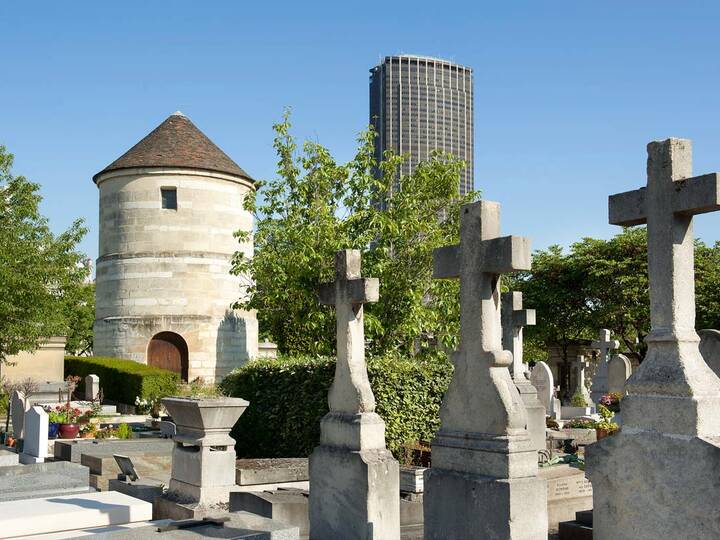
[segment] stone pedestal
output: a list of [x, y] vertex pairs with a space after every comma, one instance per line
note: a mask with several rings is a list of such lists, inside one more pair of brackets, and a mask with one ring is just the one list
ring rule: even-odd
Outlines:
[[156, 501], [154, 508], [156, 519], [168, 518], [179, 519], [207, 515], [206, 509], [229, 503], [229, 494], [235, 483], [235, 441], [229, 436], [229, 432], [248, 405], [247, 401], [235, 398], [201, 399], [177, 398], [166, 398], [161, 401], [172, 417], [177, 427], [172, 456], [172, 471], [167, 493]]
[[309, 513], [313, 540], [341, 538], [363, 540], [367, 538], [400, 539], [399, 498], [399, 464], [385, 447], [384, 432], [384, 421], [375, 413], [348, 414], [330, 413], [323, 419], [321, 426], [321, 445], [315, 449], [309, 459], [309, 468], [311, 483]]

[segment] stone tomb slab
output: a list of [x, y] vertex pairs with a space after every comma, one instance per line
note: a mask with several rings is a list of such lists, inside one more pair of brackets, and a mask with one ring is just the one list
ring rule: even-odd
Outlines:
[[[225, 517], [230, 519], [221, 526], [213, 525], [203, 525], [184, 529], [172, 530], [161, 532], [157, 525], [135, 528], [122, 531], [94, 534], [93, 539], [98, 540], [195, 540], [205, 538], [210, 538], [230, 540], [299, 540], [299, 535], [297, 527], [291, 527], [260, 516], [245, 512], [236, 513], [217, 513], [214, 517]], [[66, 540], [75, 540], [84, 536], [66, 537]]]
[[556, 530], [560, 522], [567, 521], [575, 519], [575, 513], [584, 510], [589, 510], [593, 508], [592, 485], [585, 477], [584, 471], [567, 465], [557, 465], [539, 469], [538, 475], [547, 481], [548, 523], [550, 530]]
[[272, 458], [270, 459], [240, 459], [236, 461], [236, 484], [240, 486], [248, 485], [267, 484], [291, 482], [309, 481], [308, 464], [308, 458]]
[[126, 455], [136, 453], [168, 455], [172, 453], [173, 444], [171, 440], [158, 439], [108, 440], [83, 440], [72, 440], [56, 441], [54, 445], [54, 456], [56, 460], [69, 461], [80, 464], [82, 453], [113, 455], [117, 454]]
[[0, 502], [24, 499], [33, 499], [72, 493], [82, 494], [90, 491], [89, 482], [89, 472], [88, 468], [78, 464], [63, 462], [50, 462], [25, 465], [8, 466], [0, 468]]
[[[90, 453], [82, 453], [81, 458], [81, 464], [90, 468], [90, 486], [100, 490], [108, 490], [110, 480], [116, 479], [121, 472], [113, 455]], [[164, 480], [167, 484], [169, 480], [172, 463], [172, 458], [169, 453], [165, 455], [161, 454], [130, 453], [125, 455], [131, 459], [140, 478], [150, 477]]]
[[31, 505], [22, 500], [0, 502], [0, 516], [2, 516], [2, 535], [9, 538], [43, 534], [75, 529], [97, 527], [151, 520], [152, 506], [148, 503], [114, 492], [94, 492], [90, 493], [48, 497], [33, 500]]
[[3, 467], [17, 465], [19, 464], [19, 458], [17, 453], [8, 450], [0, 449], [0, 467]]

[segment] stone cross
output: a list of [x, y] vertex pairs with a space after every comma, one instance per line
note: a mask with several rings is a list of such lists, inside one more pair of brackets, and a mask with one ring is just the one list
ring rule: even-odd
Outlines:
[[365, 362], [363, 304], [377, 301], [379, 297], [379, 282], [377, 278], [361, 278], [361, 255], [359, 250], [341, 250], [336, 253], [335, 260], [336, 278], [334, 282], [320, 285], [319, 303], [335, 305], [336, 315], [337, 359], [335, 377], [329, 392], [329, 406], [331, 412], [358, 413], [375, 411], [375, 400], [370, 386]]
[[592, 342], [591, 347], [600, 350], [600, 355], [592, 381], [591, 392], [591, 398], [593, 402], [597, 404], [602, 396], [609, 392], [608, 373], [608, 363], [610, 359], [610, 352], [614, 349], [618, 349], [620, 345], [619, 341], [610, 339], [611, 335], [611, 331], [607, 329], [601, 329], [597, 341]]
[[578, 355], [575, 365], [576, 373], [576, 386], [574, 394], [580, 393], [586, 400], [586, 405], [589, 406], [591, 401], [591, 397], [585, 383], [585, 369], [590, 366], [584, 355]]
[[[460, 345], [454, 356], [454, 374], [440, 409], [441, 424], [433, 443], [433, 467], [425, 472], [424, 533], [427, 540], [447, 538], [450, 530], [452, 538], [501, 538], [512, 540], [547, 537], [547, 487], [545, 481], [537, 477], [537, 451], [529, 434], [525, 407], [508, 369], [512, 361], [512, 354], [502, 349], [500, 277], [503, 273], [530, 269], [531, 264], [529, 239], [514, 236], [500, 237], [500, 205], [494, 202], [480, 201], [462, 206], [460, 224], [460, 244], [434, 250], [434, 278], [460, 278]], [[523, 507], [522, 513], [512, 510]]]
[[513, 291], [513, 292], [502, 293], [502, 307], [501, 311], [502, 315], [503, 342], [503, 348], [510, 351], [513, 355], [513, 362], [511, 366], [511, 372], [515, 381], [521, 379], [526, 379], [523, 358], [523, 327], [535, 325], [536, 321], [536, 314], [534, 309], [523, 309], [523, 299], [522, 292]]
[[[720, 210], [720, 178], [717, 172], [692, 178], [691, 141], [683, 139], [668, 139], [660, 142], [651, 142], [648, 146], [647, 187], [609, 196], [609, 223], [617, 225], [628, 226], [647, 223], [651, 329], [646, 339], [648, 350], [644, 362], [625, 387], [629, 395], [678, 396], [698, 395], [720, 397], [720, 384], [704, 363], [698, 349], [699, 338], [695, 329], [694, 252], [693, 215]], [[692, 422], [684, 427], [678, 420], [676, 405], [665, 400], [660, 406], [667, 406], [668, 410], [659, 415], [657, 409], [650, 415], [638, 411], [637, 420], [641, 425], [654, 418], [656, 431], [697, 435], [699, 429], [710, 429], [713, 434], [720, 434], [720, 415], [713, 414], [714, 421]], [[634, 419], [623, 410], [623, 425], [633, 424]], [[689, 408], [694, 410], [697, 406], [688, 401]]]
[[499, 204], [488, 201], [463, 206], [460, 229], [460, 244], [434, 249], [434, 278], [460, 278], [461, 341], [465, 353], [471, 358], [480, 358], [493, 350], [491, 366], [508, 366], [511, 362], [510, 354], [502, 350], [502, 336], [500, 308], [500, 274], [530, 269], [530, 244], [528, 238], [513, 236], [500, 237]]

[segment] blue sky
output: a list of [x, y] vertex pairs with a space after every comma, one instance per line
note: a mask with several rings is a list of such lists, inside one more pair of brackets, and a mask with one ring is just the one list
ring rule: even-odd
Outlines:
[[[120, 2], [3, 2], [0, 18], [0, 142], [16, 155], [15, 170], [42, 184], [43, 210], [57, 232], [67, 227], [76, 216], [85, 218], [91, 231], [81, 247], [94, 258], [97, 254], [97, 191], [90, 178], [178, 108], [245, 169], [257, 178], [270, 178], [275, 169], [271, 127], [286, 106], [292, 106], [296, 135], [326, 144], [340, 160], [352, 156], [356, 134], [368, 123], [368, 70], [385, 54], [410, 53], [444, 57], [475, 68], [475, 182], [485, 198], [502, 203], [504, 232], [530, 236], [536, 249], [555, 243], [566, 245], [584, 236], [609, 237], [617, 230], [607, 224], [607, 195], [639, 187], [645, 182], [645, 145], [651, 140], [674, 136], [694, 139], [695, 174], [720, 170], [720, 49], [717, 35], [720, 3], [708, 1], [504, 2], [224, 2], [124, 0]], [[719, 239], [720, 216], [710, 215], [696, 219], [696, 233], [709, 243]]]

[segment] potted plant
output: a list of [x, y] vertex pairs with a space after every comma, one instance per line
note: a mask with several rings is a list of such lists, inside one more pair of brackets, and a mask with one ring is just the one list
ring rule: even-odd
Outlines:
[[[48, 415], [48, 439], [56, 439], [58, 436], [62, 418], [60, 414], [57, 410], [46, 407], [45, 409]], [[56, 409], [60, 407], [58, 406]]]
[[80, 433], [79, 431], [80, 438], [86, 439], [91, 438], [95, 438], [97, 430], [97, 425], [93, 423], [87, 423], [80, 426]]
[[601, 404], [598, 407], [602, 420], [596, 422], [595, 427], [597, 438], [599, 440], [614, 434], [618, 429], [618, 424], [613, 422], [612, 419], [615, 413], [605, 406]]
[[81, 412], [79, 409], [71, 407], [69, 403], [62, 406], [57, 406], [56, 410], [58, 414], [58, 419], [60, 420], [59, 433], [60, 438], [65, 439], [73, 439], [77, 437], [80, 429], [80, 425], [78, 422]]

